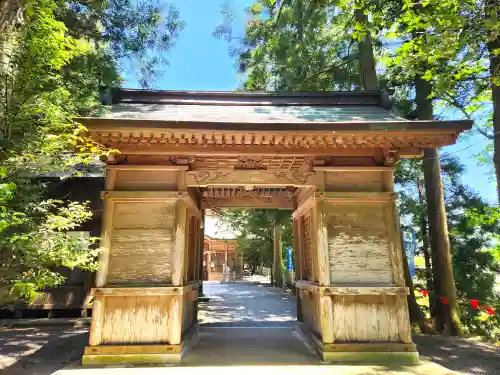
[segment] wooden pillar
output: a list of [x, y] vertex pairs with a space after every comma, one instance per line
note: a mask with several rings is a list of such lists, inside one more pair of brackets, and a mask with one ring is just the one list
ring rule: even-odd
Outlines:
[[201, 213], [200, 225], [199, 244], [200, 249], [199, 250], [200, 257], [199, 264], [199, 286], [198, 290], [199, 296], [203, 296], [204, 267], [203, 265], [204, 261], [204, 239], [205, 217], [205, 210], [202, 210]]
[[210, 251], [209, 250], [207, 255], [208, 269], [208, 273], [207, 278], [208, 280], [212, 280], [211, 276], [212, 268], [211, 263], [212, 265], [212, 257], [211, 259], [212, 252]]
[[172, 254], [172, 285], [177, 286], [181, 286], [184, 281], [184, 258], [186, 255], [186, 247], [187, 238], [186, 234], [187, 218], [187, 206], [185, 200], [178, 200], [175, 204], [174, 238]]
[[298, 281], [298, 299], [301, 305], [302, 321], [306, 330], [311, 333], [317, 350], [325, 361], [354, 361], [387, 359], [389, 361], [398, 360], [411, 363], [418, 361], [418, 354], [411, 338], [407, 301], [408, 290], [404, 282], [400, 234], [395, 202], [396, 198], [388, 173], [392, 176], [392, 167], [354, 168], [325, 169], [321, 171], [324, 176], [324, 192], [316, 192], [309, 197], [301, 200], [294, 214], [294, 220], [298, 220], [309, 212], [313, 213], [312, 226], [314, 255], [316, 259], [313, 279]]
[[179, 180], [178, 174], [185, 172], [179, 167], [125, 166], [111, 166], [106, 182], [106, 190], [101, 194], [104, 201], [104, 215], [102, 244], [104, 249], [100, 271], [97, 278], [97, 288], [93, 289], [94, 305], [89, 344], [82, 359], [82, 364], [135, 363], [178, 363], [187, 340], [197, 331], [196, 318], [196, 299], [198, 284], [196, 280], [186, 280], [184, 260], [188, 252], [187, 241], [190, 235], [186, 230], [189, 209], [190, 215], [199, 215], [199, 209], [186, 191], [165, 191]]
[[225, 242], [225, 264], [227, 270], [228, 264], [228, 244], [229, 243]]

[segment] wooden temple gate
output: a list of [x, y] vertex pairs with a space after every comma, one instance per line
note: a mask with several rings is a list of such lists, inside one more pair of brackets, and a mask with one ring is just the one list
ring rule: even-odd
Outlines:
[[389, 356], [411, 362], [419, 359], [411, 337], [407, 304], [408, 289], [405, 285], [393, 177], [396, 162], [402, 157], [420, 157], [424, 147], [438, 147], [454, 143], [459, 133], [472, 125], [465, 121], [407, 121], [390, 112], [377, 93], [311, 93], [299, 94], [168, 92], [122, 90], [109, 95], [110, 113], [104, 117], [80, 119], [96, 142], [120, 151], [107, 158], [102, 241], [102, 266], [97, 278], [89, 344], [83, 357], [83, 364], [124, 363], [178, 363], [197, 333], [197, 303], [198, 283], [202, 278], [203, 210], [213, 208], [293, 208], [298, 319], [323, 360], [355, 361]]

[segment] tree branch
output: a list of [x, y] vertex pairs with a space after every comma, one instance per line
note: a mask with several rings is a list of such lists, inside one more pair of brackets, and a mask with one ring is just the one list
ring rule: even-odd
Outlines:
[[347, 59], [340, 63], [336, 65], [331, 66], [323, 70], [314, 73], [305, 78], [301, 84], [302, 85], [312, 78], [322, 74], [325, 73], [326, 73], [346, 65], [347, 64], [355, 59], [354, 57], [348, 57]]
[[282, 1], [278, 10], [275, 22], [274, 23], [273, 29], [276, 30], [279, 20], [281, 16], [281, 14], [285, 4], [286, 2], [287, 4], [288, 0], [282, 0]]
[[483, 129], [479, 127], [476, 128], [479, 133], [485, 137], [491, 140], [495, 139], [493, 134], [489, 134]]

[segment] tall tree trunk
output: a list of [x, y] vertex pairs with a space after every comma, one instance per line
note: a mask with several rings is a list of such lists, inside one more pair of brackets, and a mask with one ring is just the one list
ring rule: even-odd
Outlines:
[[274, 285], [278, 287], [283, 287], [282, 262], [281, 239], [281, 228], [278, 222], [275, 222], [273, 230], [273, 269]]
[[[425, 214], [426, 210], [422, 210], [419, 221], [422, 240], [423, 245], [422, 248], [424, 256], [426, 285], [428, 291], [434, 291], [432, 272], [431, 259], [431, 254], [429, 244], [429, 240], [427, 226], [427, 219]], [[420, 179], [417, 182], [417, 186], [419, 201], [420, 205], [424, 208], [426, 208], [426, 204], [424, 200], [423, 193], [423, 185]], [[433, 298], [429, 298], [429, 308], [431, 312], [432, 317], [435, 318], [435, 315], [432, 315], [434, 303]]]
[[[361, 79], [362, 87], [363, 91], [377, 91], [378, 89], [376, 70], [376, 65], [373, 51], [373, 47], [370, 33], [367, 31], [363, 37], [359, 44], [359, 59]], [[362, 9], [355, 9], [355, 17], [356, 21], [363, 25], [368, 25], [368, 20], [367, 15], [364, 14]]]
[[500, 49], [500, 36], [495, 39], [488, 44], [488, 48], [490, 60], [490, 72], [492, 85], [492, 93], [493, 113], [494, 153], [493, 160], [495, 168], [497, 184], [497, 195], [500, 204], [500, 81], [500, 54], [495, 55], [494, 51]]
[[[434, 290], [433, 296], [437, 314], [436, 319], [437, 327], [441, 330], [447, 327], [451, 335], [462, 335], [462, 330], [451, 261], [451, 253], [444, 201], [439, 155], [439, 149], [424, 149], [424, 175], [430, 240], [432, 255]], [[433, 109], [431, 96], [432, 88], [429, 82], [417, 77], [415, 83], [417, 109], [419, 120], [433, 120]], [[445, 298], [447, 302], [443, 301], [441, 297]]]
[[3, 137], [9, 138], [11, 135], [10, 125], [8, 124], [7, 115], [9, 105], [11, 90], [9, 81], [10, 69], [10, 50], [15, 40], [16, 30], [23, 22], [23, 14], [24, 0], [0, 0], [0, 131]]
[[403, 257], [403, 263], [404, 271], [405, 283], [408, 288], [410, 293], [407, 298], [410, 318], [410, 322], [418, 325], [422, 333], [429, 334], [435, 333], [432, 327], [421, 311], [419, 306], [416, 301], [413, 284], [410, 274], [407, 256], [403, 246], [401, 246]]

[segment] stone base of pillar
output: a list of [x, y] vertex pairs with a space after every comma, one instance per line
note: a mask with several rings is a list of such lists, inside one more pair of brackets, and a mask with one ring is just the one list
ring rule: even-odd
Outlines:
[[410, 344], [389, 342], [385, 343], [381, 342], [375, 343], [355, 343], [357, 342], [325, 344], [303, 324], [299, 324], [296, 332], [300, 339], [306, 343], [317, 354], [321, 361], [327, 364], [340, 364], [344, 363], [351, 364], [388, 364], [415, 365], [419, 363], [419, 356], [415, 344], [411, 343]]
[[82, 360], [82, 365], [87, 366], [91, 366], [114, 365], [118, 364], [122, 365], [133, 364], [139, 365], [158, 364], [180, 364], [183, 358], [189, 350], [197, 344], [199, 327], [196, 323], [185, 336], [181, 344], [177, 345], [112, 345], [86, 346]]

